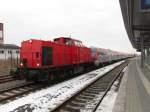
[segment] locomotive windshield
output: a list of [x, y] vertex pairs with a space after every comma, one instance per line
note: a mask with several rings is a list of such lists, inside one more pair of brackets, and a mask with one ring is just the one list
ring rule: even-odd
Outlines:
[[47, 46], [43, 46], [42, 49], [42, 65], [44, 66], [48, 65], [52, 65], [52, 48]]
[[71, 39], [65, 39], [65, 44], [68, 45], [73, 45], [73, 43]]

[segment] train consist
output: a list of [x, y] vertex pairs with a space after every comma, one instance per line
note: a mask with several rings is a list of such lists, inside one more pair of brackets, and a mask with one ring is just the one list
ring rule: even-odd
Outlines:
[[91, 50], [94, 57], [97, 53], [98, 54], [96, 59], [94, 60], [94, 64], [95, 66], [104, 65], [118, 61], [131, 57], [133, 57], [133, 55], [124, 53], [122, 53], [110, 50], [111, 49], [107, 49], [99, 48], [91, 47]]
[[20, 65], [15, 73], [15, 75], [16, 75], [27, 80], [36, 81], [50, 81], [55, 79], [72, 75], [88, 70], [93, 67], [112, 62], [118, 61], [126, 58], [131, 57], [131, 55], [115, 52], [108, 50], [100, 49], [92, 47], [90, 48], [86, 47], [81, 41], [74, 39], [66, 37], [62, 37], [54, 39], [54, 41], [48, 41], [32, 39], [31, 40], [23, 41], [21, 44], [20, 61], [21, 59]]

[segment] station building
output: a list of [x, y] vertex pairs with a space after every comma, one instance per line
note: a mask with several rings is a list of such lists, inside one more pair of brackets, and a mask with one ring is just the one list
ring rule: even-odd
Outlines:
[[14, 58], [12, 59], [16, 58], [20, 58], [19, 57], [20, 48], [18, 46], [11, 44], [0, 44], [0, 59], [5, 59], [6, 60], [10, 58]]

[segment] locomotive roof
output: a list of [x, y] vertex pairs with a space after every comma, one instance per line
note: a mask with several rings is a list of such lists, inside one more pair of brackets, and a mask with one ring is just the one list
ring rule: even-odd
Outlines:
[[76, 41], [82, 42], [82, 41], [75, 39], [74, 39], [70, 37], [61, 37], [57, 38], [54, 39], [58, 39], [62, 38], [66, 39], [70, 39]]
[[116, 51], [109, 49], [101, 48], [93, 47], [93, 46], [90, 48], [96, 51], [97, 49], [100, 53], [109, 54], [114, 54], [115, 55], [120, 54], [124, 54], [126, 53]]

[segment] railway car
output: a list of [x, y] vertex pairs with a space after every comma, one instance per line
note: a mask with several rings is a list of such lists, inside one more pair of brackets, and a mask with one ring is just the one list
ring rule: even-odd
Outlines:
[[[113, 63], [117, 61], [119, 61], [130, 57], [132, 57], [123, 53], [118, 52], [110, 50], [111, 49], [107, 49], [101, 48], [91, 47], [92, 55], [96, 55], [94, 56], [96, 57], [94, 61], [96, 67], [97, 66], [103, 66], [107, 65], [111, 63]], [[95, 54], [99, 53], [98, 54], [98, 55]]]
[[48, 41], [32, 39], [31, 40], [23, 41], [21, 44], [20, 60], [21, 60], [20, 66], [16, 72], [18, 72], [14, 74], [20, 75], [19, 76], [28, 80], [43, 81], [48, 80], [52, 80], [59, 77], [63, 77], [66, 75], [64, 74], [71, 75], [76, 73], [80, 73], [84, 70], [88, 69], [93, 63], [93, 58], [91, 54], [91, 49], [83, 45], [81, 41], [74, 39], [66, 37], [61, 37], [59, 38], [54, 39], [54, 41]]
[[91, 47], [92, 53], [93, 54], [98, 54], [96, 53], [100, 54], [96, 56], [98, 57], [96, 58], [94, 64], [95, 62], [95, 66], [105, 65], [111, 63], [112, 61], [112, 56], [110, 51], [106, 49], [99, 48]]

